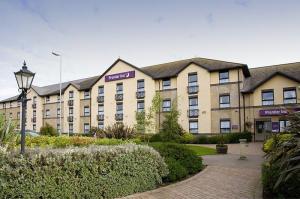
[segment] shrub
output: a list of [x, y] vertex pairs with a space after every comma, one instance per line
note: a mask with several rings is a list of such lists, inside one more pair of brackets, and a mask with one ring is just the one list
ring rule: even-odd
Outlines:
[[[223, 142], [226, 143], [239, 143], [239, 139], [247, 139], [248, 142], [251, 142], [252, 140], [252, 134], [249, 132], [242, 132], [240, 133], [231, 133], [223, 134]], [[196, 142], [199, 144], [217, 144], [221, 142], [222, 142], [222, 135], [205, 136], [200, 135], [198, 138], [198, 140]]]
[[53, 136], [57, 136], [57, 132], [55, 128], [50, 125], [51, 124], [46, 123], [44, 127], [43, 125], [40, 130], [40, 134], [42, 135]]
[[[165, 179], [166, 182], [171, 182], [179, 180], [185, 177], [189, 174], [193, 174], [201, 170], [203, 166], [202, 163], [202, 158], [197, 156], [195, 152], [191, 150], [184, 145], [173, 143], [151, 143], [150, 146], [151, 146], [155, 149], [165, 158], [168, 165], [169, 170], [169, 174]], [[176, 163], [173, 162], [176, 161]], [[185, 169], [186, 171], [183, 170]]]
[[14, 147], [17, 137], [18, 137], [16, 132], [14, 132], [15, 126], [11, 119], [7, 120], [5, 120], [5, 118], [1, 113], [0, 118], [0, 146], [3, 145], [7, 145], [9, 148]]
[[266, 150], [266, 162], [262, 170], [262, 176], [264, 191], [264, 196], [271, 198], [300, 198], [300, 149], [299, 140], [295, 139], [294, 135], [288, 134], [283, 134], [281, 135], [275, 135], [265, 143], [264, 149]]
[[108, 146], [82, 148], [42, 150], [42, 151], [33, 150], [29, 152], [23, 157], [16, 154], [10, 153], [0, 152], [0, 191], [0, 198], [114, 198], [124, 196], [138, 192], [142, 192], [156, 187], [162, 183], [162, 178], [168, 174], [167, 167], [159, 153], [147, 146], [135, 145]]
[[130, 126], [125, 125], [122, 123], [115, 123], [114, 125], [106, 127], [105, 129], [105, 133], [107, 138], [127, 139], [134, 137], [136, 132], [135, 132], [134, 128], [128, 127]]
[[181, 137], [180, 141], [181, 143], [190, 144], [194, 144], [196, 141], [196, 139], [194, 135], [190, 133], [184, 133]]

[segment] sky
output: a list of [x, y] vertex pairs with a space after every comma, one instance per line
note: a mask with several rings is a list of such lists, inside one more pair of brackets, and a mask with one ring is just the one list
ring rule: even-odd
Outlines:
[[62, 55], [63, 81], [68, 81], [98, 75], [105, 71], [116, 59], [121, 58], [139, 67], [151, 65], [195, 57], [203, 57], [247, 64], [250, 68], [254, 67], [300, 61], [300, 0], [294, 0], [146, 0], [17, 0], [0, 0], [0, 100], [13, 96], [18, 94], [17, 84], [13, 73], [20, 69], [25, 59], [28, 69], [36, 73], [33, 85], [42, 86], [59, 82], [59, 59], [50, 53], [54, 51]]

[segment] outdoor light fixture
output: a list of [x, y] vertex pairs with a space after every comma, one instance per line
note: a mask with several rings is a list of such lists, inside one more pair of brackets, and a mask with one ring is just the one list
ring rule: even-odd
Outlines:
[[22, 103], [22, 113], [21, 132], [21, 154], [24, 154], [25, 152], [25, 123], [27, 98], [27, 93], [30, 88], [34, 78], [35, 74], [28, 70], [25, 60], [22, 67], [22, 69], [17, 72], [14, 73], [19, 89], [19, 90], [21, 93], [18, 98]]

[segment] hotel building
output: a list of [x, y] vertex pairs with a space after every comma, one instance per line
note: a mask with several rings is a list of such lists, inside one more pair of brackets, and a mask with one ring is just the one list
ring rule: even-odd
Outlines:
[[[197, 134], [211, 134], [233, 132], [251, 131], [255, 136], [255, 140], [262, 140], [270, 132], [281, 132], [288, 124], [286, 118], [287, 114], [300, 110], [299, 98], [300, 94], [300, 62], [255, 68], [250, 68], [245, 64], [202, 58], [194, 58], [139, 68], [121, 59], [116, 60], [104, 73], [98, 76], [62, 83], [62, 111], [59, 107], [59, 84], [41, 87], [33, 86], [28, 94], [28, 99], [26, 115], [26, 129], [38, 131], [46, 122], [55, 127], [63, 133], [86, 133], [93, 127], [103, 128], [116, 122], [122, 122], [127, 125], [134, 126], [137, 111], [148, 111], [151, 106], [153, 98], [158, 92], [162, 100], [161, 110], [156, 115], [154, 119], [157, 129], [153, 129], [153, 133], [159, 129], [166, 113], [171, 110], [171, 106], [176, 106], [180, 113], [179, 122], [185, 131]], [[16, 96], [0, 101], [0, 113], [4, 114], [6, 119], [11, 118], [20, 128], [20, 104]], [[62, 117], [62, 124], [59, 123], [59, 117]]]

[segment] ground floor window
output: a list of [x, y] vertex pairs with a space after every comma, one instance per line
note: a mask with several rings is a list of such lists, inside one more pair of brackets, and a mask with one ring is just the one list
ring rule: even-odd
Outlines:
[[36, 124], [33, 124], [33, 131], [36, 131]]
[[162, 110], [164, 112], [169, 112], [171, 109], [171, 100], [169, 99], [165, 99], [164, 101], [163, 99]]
[[89, 123], [84, 123], [84, 133], [89, 133], [90, 129], [90, 127]]
[[69, 133], [73, 133], [73, 123], [69, 123]]
[[285, 129], [290, 125], [290, 122], [286, 120], [280, 120], [279, 123], [279, 130], [280, 132], [284, 132], [288, 130]]
[[61, 124], [57, 123], [57, 131], [60, 132], [60, 125]]
[[231, 130], [231, 121], [226, 119], [227, 120], [220, 120], [220, 132], [223, 133], [229, 133]]
[[138, 101], [137, 104], [137, 112], [143, 112], [144, 110], [144, 105], [145, 107], [144, 101]]
[[99, 122], [98, 125], [99, 130], [100, 129], [104, 129], [104, 123], [103, 122]]
[[192, 120], [194, 121], [189, 121], [189, 132], [192, 133], [198, 133], [198, 120]]

